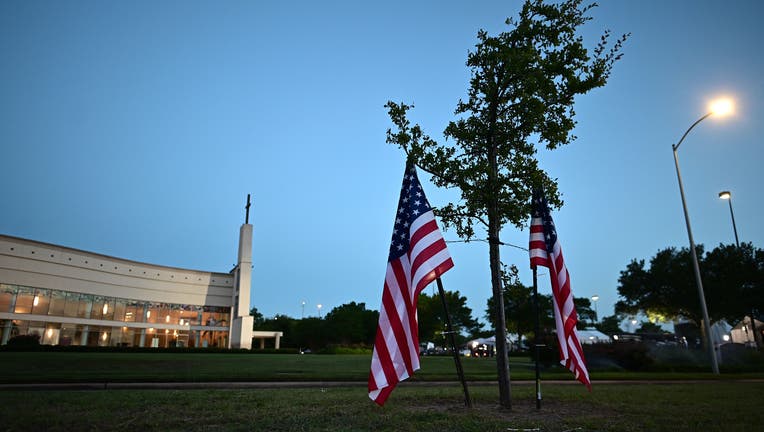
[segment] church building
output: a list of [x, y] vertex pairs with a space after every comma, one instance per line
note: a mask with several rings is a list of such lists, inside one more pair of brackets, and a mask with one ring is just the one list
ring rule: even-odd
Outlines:
[[[41, 344], [63, 345], [142, 347], [192, 347], [251, 348], [253, 336], [266, 337], [253, 334], [253, 317], [249, 314], [252, 262], [252, 225], [245, 223], [240, 228], [237, 265], [229, 273], [222, 273], [172, 267], [123, 259], [86, 251], [0, 234], [0, 344], [5, 345], [15, 336], [28, 335], [38, 337]], [[267, 336], [276, 338], [277, 347], [281, 333]]]

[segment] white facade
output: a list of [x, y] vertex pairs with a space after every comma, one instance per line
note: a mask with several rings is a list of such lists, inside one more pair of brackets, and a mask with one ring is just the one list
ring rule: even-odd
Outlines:
[[[106, 345], [107, 340], [125, 346], [211, 346], [251, 349], [252, 333], [252, 318], [249, 314], [251, 268], [252, 225], [244, 224], [241, 229], [238, 266], [230, 273], [218, 273], [144, 263], [0, 234], [0, 328], [3, 344], [17, 334], [38, 334], [43, 342], [62, 342], [61, 337], [53, 338], [54, 334], [67, 334], [66, 343], [76, 345]], [[92, 334], [98, 332], [98, 341]]]

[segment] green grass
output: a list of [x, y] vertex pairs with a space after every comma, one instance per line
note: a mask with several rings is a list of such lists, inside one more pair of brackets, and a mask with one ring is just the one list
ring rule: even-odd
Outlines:
[[[222, 381], [362, 381], [368, 378], [371, 356], [359, 355], [312, 355], [278, 354], [249, 355], [193, 353], [189, 354], [165, 353], [88, 353], [53, 352], [0, 352], [0, 383], [78, 382], [173, 381], [189, 382]], [[449, 357], [426, 357], [422, 359], [423, 368], [415, 377], [421, 380], [453, 380], [455, 376], [453, 359]], [[463, 359], [469, 380], [494, 379], [496, 375], [495, 362], [485, 359]], [[524, 358], [516, 367], [527, 369], [531, 366]]]
[[[366, 381], [369, 372], [370, 355], [233, 354], [217, 353], [154, 353], [6, 352], [0, 352], [0, 383], [128, 382], [284, 381]], [[416, 381], [452, 381], [456, 379], [452, 357], [422, 357], [422, 367], [412, 379]], [[593, 370], [590, 374], [594, 380], [625, 379], [716, 379], [711, 373], [640, 373], [601, 371]], [[462, 358], [466, 378], [471, 381], [495, 381], [496, 367], [494, 359]], [[533, 365], [529, 359], [512, 357], [510, 363], [512, 380], [528, 380], [534, 377]], [[543, 370], [543, 379], [572, 379], [572, 374], [559, 367]], [[734, 374], [737, 378], [764, 377], [764, 373]]]
[[[278, 381], [347, 381], [346, 385], [303, 388], [193, 389], [49, 391], [0, 390], [0, 431], [82, 431], [237, 431], [264, 430], [499, 431], [537, 428], [542, 431], [710, 431], [759, 430], [764, 420], [758, 397], [764, 393], [764, 374], [650, 373], [592, 371], [593, 389], [590, 394], [580, 383], [563, 384], [549, 382], [554, 379], [573, 380], [570, 373], [557, 367], [544, 372], [542, 411], [535, 410], [533, 386], [519, 381], [533, 379], [533, 366], [528, 358], [511, 358], [513, 408], [509, 411], [499, 408], [494, 359], [462, 358], [468, 380], [482, 383], [469, 385], [476, 407], [465, 409], [460, 386], [456, 383], [452, 357], [422, 357], [422, 369], [396, 389], [385, 407], [379, 408], [368, 399], [365, 385], [370, 363], [369, 355], [226, 354], [222, 353], [150, 353], [0, 352], [0, 383], [137, 382]], [[707, 381], [610, 384], [600, 381], [609, 379], [662, 380], [701, 379]], [[427, 381], [450, 381], [454, 384], [427, 386]]]
[[596, 384], [591, 394], [581, 385], [546, 385], [542, 410], [535, 410], [532, 385], [512, 386], [513, 408], [509, 411], [497, 407], [497, 391], [495, 386], [484, 385], [471, 388], [475, 404], [473, 409], [464, 408], [459, 386], [431, 387], [404, 383], [395, 390], [386, 405], [380, 408], [370, 401], [363, 386], [291, 389], [208, 390], [128, 390], [0, 392], [0, 430], [9, 431], [45, 430], [50, 431], [239, 431], [263, 430], [278, 431], [500, 431], [534, 428], [544, 431], [713, 431], [758, 430], [764, 421], [759, 399], [764, 389], [764, 383], [709, 382], [688, 384]]

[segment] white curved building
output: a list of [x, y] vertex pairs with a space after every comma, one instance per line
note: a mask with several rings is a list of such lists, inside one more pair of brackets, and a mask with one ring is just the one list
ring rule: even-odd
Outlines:
[[249, 314], [251, 273], [252, 225], [245, 224], [241, 226], [237, 266], [229, 274], [178, 268], [133, 261], [0, 234], [0, 344], [7, 344], [12, 337], [19, 335], [38, 335], [42, 344], [65, 345], [156, 347], [198, 347], [251, 348], [253, 319]]

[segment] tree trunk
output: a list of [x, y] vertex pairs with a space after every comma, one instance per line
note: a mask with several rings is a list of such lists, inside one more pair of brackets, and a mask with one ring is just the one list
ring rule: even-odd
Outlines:
[[489, 164], [488, 175], [489, 195], [486, 215], [488, 220], [489, 257], [494, 304], [495, 302], [496, 324], [495, 335], [496, 341], [498, 381], [500, 394], [500, 406], [511, 410], [510, 374], [508, 357], [505, 307], [503, 297], [503, 291], [502, 272], [500, 254], [500, 242], [501, 218], [499, 213], [498, 192], [497, 188], [499, 171], [498, 164], [497, 146], [494, 141], [493, 127], [496, 122], [496, 114], [497, 108], [496, 97], [493, 101], [489, 113], [491, 127], [487, 137], [488, 147], [488, 160]]
[[511, 410], [510, 375], [508, 356], [508, 350], [506, 340], [506, 322], [502, 288], [501, 267], [499, 244], [499, 235], [498, 224], [491, 221], [491, 215], [489, 211], [489, 254], [491, 278], [495, 308], [495, 318], [496, 326], [495, 333], [496, 341], [498, 381], [500, 396], [500, 405]]

